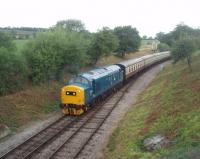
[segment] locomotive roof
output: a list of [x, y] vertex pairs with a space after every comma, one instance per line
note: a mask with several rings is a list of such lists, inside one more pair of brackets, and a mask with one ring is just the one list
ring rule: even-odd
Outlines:
[[94, 69], [90, 71], [86, 72], [82, 74], [81, 75], [81, 76], [86, 78], [91, 81], [93, 79], [97, 79], [104, 76], [109, 75], [109, 74], [117, 71], [121, 68], [119, 66], [115, 65], [112, 65], [108, 66], [102, 67], [95, 69]]

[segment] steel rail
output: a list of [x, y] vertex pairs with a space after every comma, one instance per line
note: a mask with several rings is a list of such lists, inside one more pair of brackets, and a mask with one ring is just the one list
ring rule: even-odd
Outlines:
[[[46, 137], [41, 139], [43, 139], [42, 143], [41, 140], [37, 140], [38, 138], [40, 139], [43, 135], [44, 137], [45, 132], [51, 131], [51, 130], [56, 128], [56, 126], [63, 126], [58, 124], [61, 123], [62, 123], [63, 120], [67, 119], [65, 115], [64, 115], [57, 120], [52, 123], [45, 128], [40, 131], [23, 142], [18, 145], [14, 148], [6, 153], [0, 157], [0, 159], [4, 159], [11, 158], [14, 156], [16, 156], [13, 158], [26, 158], [28, 157], [39, 148], [51, 140], [60, 133], [69, 125], [75, 120], [68, 121], [70, 122], [64, 126], [54, 134], [48, 133], [50, 134], [46, 134], [50, 136]], [[30, 152], [29, 150], [32, 148], [32, 149]], [[38, 145], [37, 144], [40, 142], [40, 144]], [[34, 145], [37, 145], [37, 146], [34, 147]]]
[[[120, 95], [112, 105], [113, 106], [105, 111], [109, 110], [108, 111], [102, 118], [98, 118], [103, 121], [98, 122], [100, 123], [95, 123], [97, 124], [97, 128], [94, 128], [95, 130], [90, 136], [87, 140], [81, 147], [76, 153], [73, 158], [79, 157], [78, 156], [90, 140], [97, 132], [111, 113], [117, 105], [119, 102], [123, 97], [125, 93], [129, 87], [130, 85], [126, 84], [128, 85], [125, 85], [125, 89], [123, 86], [121, 89], [118, 93], [122, 93], [122, 95]], [[95, 118], [95, 115], [98, 115], [99, 112], [101, 112], [101, 110], [105, 110], [103, 106], [97, 108], [99, 109], [93, 110], [92, 114], [89, 115], [91, 116], [87, 116], [87, 118], [76, 130], [65, 142], [58, 147], [57, 148], [51, 155], [49, 155], [47, 159], [52, 159], [56, 157], [57, 153], [59, 153], [62, 148], [63, 148], [74, 139], [75, 139], [76, 135], [83, 129], [87, 129], [83, 127], [92, 122], [88, 122], [92, 119]], [[111, 97], [115, 95], [117, 96], [117, 94], [114, 94], [111, 96], [100, 105], [104, 105]]]

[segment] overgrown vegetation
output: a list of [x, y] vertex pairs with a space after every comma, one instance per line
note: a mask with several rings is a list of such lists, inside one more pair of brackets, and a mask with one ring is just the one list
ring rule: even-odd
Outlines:
[[[175, 159], [179, 158], [184, 159], [199, 157], [200, 143], [199, 144], [200, 136], [200, 129], [199, 125], [200, 117], [199, 115], [200, 111], [200, 70], [199, 72], [200, 64], [200, 54], [194, 56], [193, 71], [194, 72], [188, 73], [187, 65], [183, 62], [180, 62], [175, 68], [171, 65], [165, 68], [163, 72], [161, 72], [147, 89], [139, 96], [138, 101], [129, 111], [124, 118], [119, 124], [118, 128], [114, 132], [111, 137], [105, 153], [105, 158], [113, 159], [120, 158], [128, 159], [131, 158], [143, 159], [164, 158]], [[142, 144], [145, 138], [152, 136], [156, 134], [161, 134], [165, 136], [170, 140], [170, 144], [166, 147], [153, 152], [145, 151]]]
[[170, 49], [170, 47], [165, 43], [159, 43], [158, 45], [158, 49], [160, 52], [165, 51], [169, 51]]
[[[177, 25], [177, 26], [174, 30], [169, 33], [165, 34], [166, 33], [161, 32], [156, 35], [157, 37], [157, 38], [161, 43], [158, 47], [159, 50], [166, 50], [167, 48], [172, 51], [172, 56], [174, 60], [174, 63], [177, 63], [178, 61], [186, 59], [189, 67], [191, 71], [191, 62], [192, 64], [191, 57], [191, 52], [192, 54], [195, 50], [200, 49], [200, 29], [194, 29], [186, 25], [182, 24], [179, 25]], [[167, 47], [169, 46], [170, 48]]]
[[26, 78], [27, 72], [27, 68], [24, 60], [21, 56], [16, 54], [15, 51], [16, 47], [11, 38], [8, 34], [2, 33], [0, 31], [0, 95], [3, 95], [9, 92], [14, 92], [22, 87]]
[[195, 41], [193, 39], [189, 38], [184, 38], [179, 40], [175, 43], [177, 44], [173, 47], [172, 54], [172, 56], [174, 60], [174, 63], [177, 63], [178, 61], [186, 59], [189, 67], [191, 71], [192, 69], [191, 63], [192, 53], [198, 48], [195, 45]]
[[131, 52], [138, 51], [139, 48], [141, 44], [141, 36], [140, 38], [139, 33], [136, 28], [132, 28], [131, 26], [125, 26], [121, 27], [117, 27], [114, 29], [114, 33], [116, 34], [119, 40], [119, 45], [116, 51], [123, 56], [127, 53]]
[[[30, 28], [30, 31], [34, 31], [34, 36], [26, 42], [22, 41], [22, 43], [17, 43], [18, 47], [16, 47], [16, 43], [13, 41], [12, 36], [4, 32], [0, 32], [0, 64], [1, 68], [0, 73], [0, 95], [7, 94], [23, 88], [23, 83], [36, 84], [57, 80], [58, 81], [63, 79], [63, 75], [67, 73], [77, 74], [82, 67], [88, 65], [97, 63], [99, 59], [111, 55], [112, 52], [129, 52], [136, 51], [140, 45], [140, 38], [137, 30], [130, 27], [131, 26], [118, 27], [114, 30], [105, 27], [96, 33], [91, 33], [87, 31], [84, 24], [79, 20], [70, 19], [57, 22], [56, 25], [48, 29]], [[124, 33], [125, 36], [120, 36]], [[28, 28], [21, 28], [22, 30]]]
[[39, 86], [29, 86], [29, 88], [25, 90], [9, 95], [0, 97], [0, 124], [4, 124], [6, 125], [13, 131], [19, 130], [19, 128], [27, 124], [32, 121], [45, 118], [47, 114], [60, 110], [58, 103], [59, 103], [60, 91], [61, 86], [62, 88], [62, 83], [56, 82], [49, 82]]
[[92, 63], [96, 64], [99, 59], [104, 56], [106, 57], [107, 56], [111, 55], [111, 53], [115, 51], [117, 48], [119, 44], [119, 41], [117, 37], [112, 30], [106, 27], [104, 28], [98, 32], [99, 33], [94, 34], [93, 39], [91, 45], [89, 49], [89, 53], [90, 59], [92, 62]]
[[29, 71], [29, 79], [35, 83], [39, 83], [51, 80], [60, 80], [64, 71], [72, 72], [77, 73], [81, 66], [83, 66], [87, 61], [87, 57], [86, 53], [89, 42], [83, 36], [83, 35], [76, 32], [72, 32], [61, 28], [57, 28], [52, 31], [38, 34], [35, 39], [31, 40], [24, 49], [23, 52], [27, 60]]

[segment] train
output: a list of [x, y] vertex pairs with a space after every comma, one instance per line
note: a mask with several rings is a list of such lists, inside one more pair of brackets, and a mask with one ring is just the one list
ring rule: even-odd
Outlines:
[[110, 93], [116, 90], [125, 84], [129, 79], [152, 65], [170, 58], [170, 54], [169, 50], [164, 52], [161, 52], [147, 55], [137, 58], [124, 61], [111, 65], [97, 68], [84, 73], [79, 74], [75, 77], [68, 81], [66, 85], [61, 88], [61, 100], [60, 107], [63, 113], [67, 115], [73, 115], [77, 116], [82, 114], [99, 102], [106, 96]]

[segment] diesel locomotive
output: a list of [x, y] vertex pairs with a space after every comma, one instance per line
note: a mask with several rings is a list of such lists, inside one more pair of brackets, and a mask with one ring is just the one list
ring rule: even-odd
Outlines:
[[148, 55], [142, 57], [121, 62], [116, 64], [95, 69], [78, 75], [70, 80], [61, 90], [61, 102], [60, 106], [64, 114], [71, 115], [80, 115], [85, 112], [97, 102], [107, 95], [112, 91], [121, 86], [130, 78], [139, 72], [156, 63], [170, 58], [170, 51], [156, 53]]

